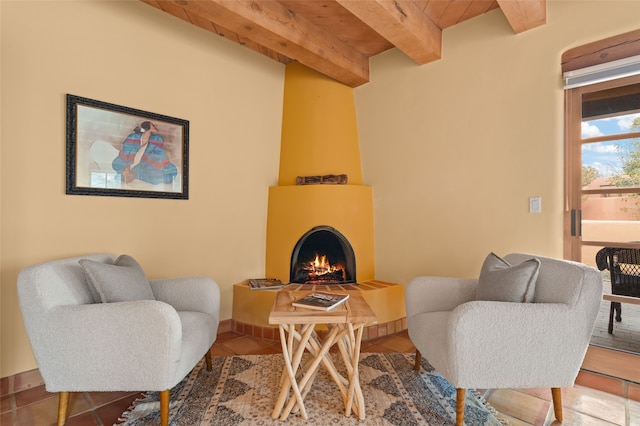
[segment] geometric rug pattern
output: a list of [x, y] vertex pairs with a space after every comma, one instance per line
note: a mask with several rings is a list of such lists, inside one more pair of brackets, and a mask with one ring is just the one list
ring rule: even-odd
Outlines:
[[[413, 369], [415, 355], [404, 353], [362, 353], [359, 364], [360, 384], [364, 395], [366, 419], [362, 422], [353, 414], [344, 417], [344, 406], [340, 392], [328, 373], [320, 367], [310, 391], [303, 401], [310, 420], [304, 420], [299, 413], [291, 413], [285, 422], [272, 419], [271, 413], [278, 396], [284, 364], [282, 354], [213, 357], [213, 370], [208, 372], [202, 360], [184, 380], [171, 390], [170, 425], [189, 425], [243, 426], [266, 425], [382, 425], [386, 426], [449, 425], [455, 424], [455, 389], [425, 362], [420, 372]], [[149, 392], [122, 415], [122, 426], [158, 425], [159, 421], [159, 392]], [[474, 426], [506, 424], [495, 417], [495, 410], [473, 392], [468, 389], [465, 411], [465, 424]], [[335, 366], [344, 371], [341, 358], [332, 354]]]

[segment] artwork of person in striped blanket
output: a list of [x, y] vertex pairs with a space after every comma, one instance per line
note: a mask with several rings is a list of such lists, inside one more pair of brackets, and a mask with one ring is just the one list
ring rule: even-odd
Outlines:
[[164, 183], [172, 183], [177, 174], [177, 168], [171, 161], [164, 147], [164, 139], [159, 133], [157, 127], [151, 121], [144, 121], [138, 126], [124, 140], [118, 156], [113, 161], [112, 165], [114, 170], [120, 174], [124, 184], [137, 179], [153, 184]]

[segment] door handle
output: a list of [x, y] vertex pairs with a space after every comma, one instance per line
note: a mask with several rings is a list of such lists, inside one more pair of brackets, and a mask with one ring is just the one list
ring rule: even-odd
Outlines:
[[578, 209], [578, 220], [577, 218], [578, 224], [578, 236], [581, 237], [582, 235], [582, 210], [580, 209]]
[[582, 231], [581, 216], [582, 214], [581, 209], [572, 209], [571, 212], [571, 236], [582, 236]]

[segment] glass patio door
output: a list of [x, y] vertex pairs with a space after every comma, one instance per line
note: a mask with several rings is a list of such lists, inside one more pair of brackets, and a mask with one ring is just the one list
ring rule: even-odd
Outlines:
[[566, 176], [567, 188], [565, 215], [565, 258], [596, 266], [596, 253], [604, 247], [640, 248], [640, 75], [567, 90], [566, 95], [567, 138], [566, 149]]

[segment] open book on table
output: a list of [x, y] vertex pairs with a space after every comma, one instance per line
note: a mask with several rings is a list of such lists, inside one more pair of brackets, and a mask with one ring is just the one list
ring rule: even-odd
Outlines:
[[293, 306], [324, 311], [328, 311], [345, 302], [349, 298], [349, 294], [317, 292], [314, 292], [298, 300], [293, 302]]

